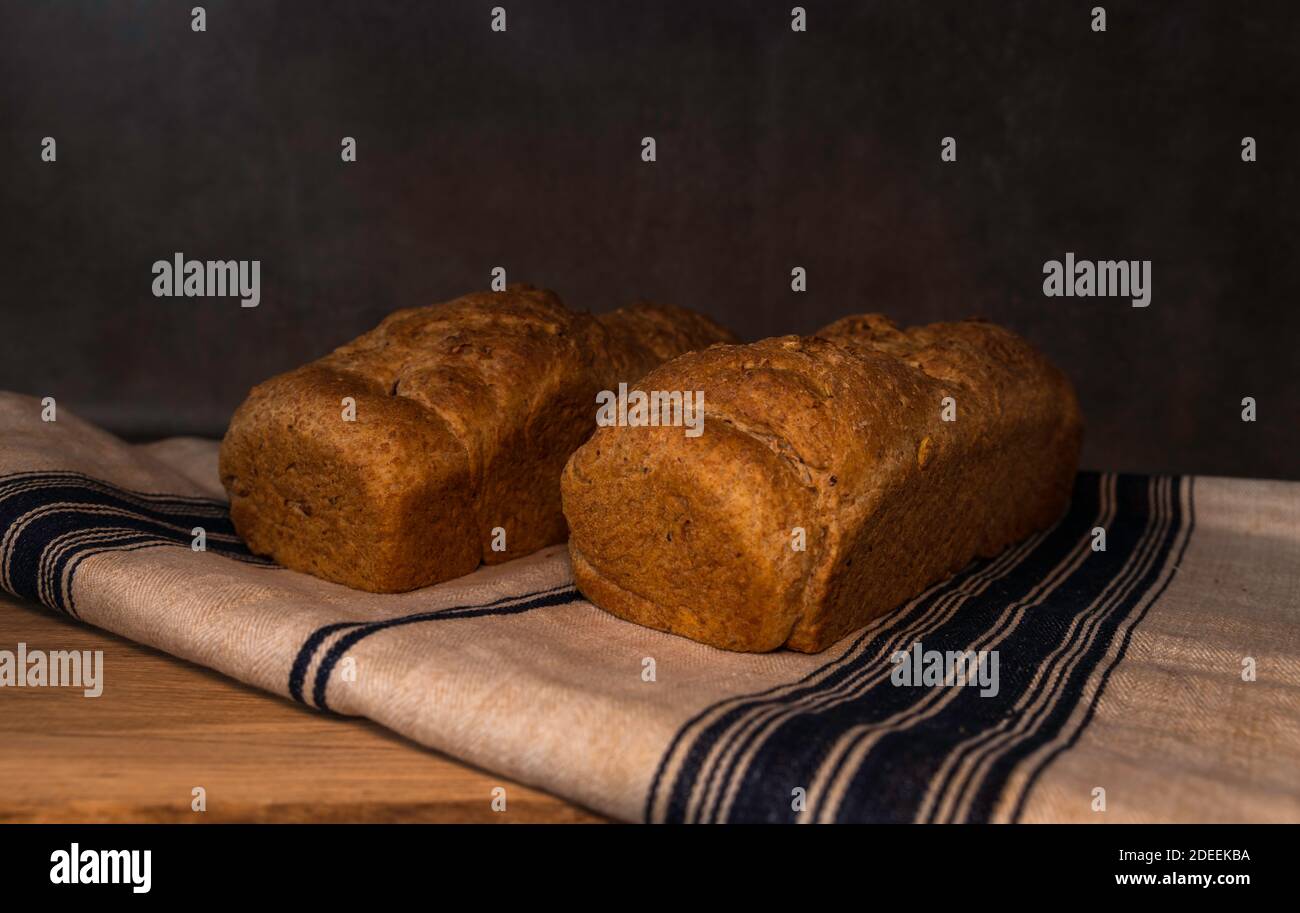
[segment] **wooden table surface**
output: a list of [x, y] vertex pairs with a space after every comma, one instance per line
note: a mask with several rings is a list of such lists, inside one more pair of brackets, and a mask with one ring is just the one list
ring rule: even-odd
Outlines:
[[[331, 718], [189, 663], [0, 594], [0, 650], [17, 651], [19, 641], [40, 650], [104, 650], [104, 692], [95, 699], [69, 687], [0, 687], [0, 822], [597, 822], [602, 818], [552, 796], [458, 762], [417, 745], [366, 720]], [[194, 787], [205, 789], [207, 809], [202, 814], [191, 809]], [[491, 810], [493, 789], [506, 788], [506, 811]]]

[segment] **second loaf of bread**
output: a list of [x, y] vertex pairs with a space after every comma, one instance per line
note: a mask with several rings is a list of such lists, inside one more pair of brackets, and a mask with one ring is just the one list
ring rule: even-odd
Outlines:
[[620, 617], [731, 650], [764, 651], [783, 646], [814, 653], [961, 568], [975, 556], [989, 556], [1058, 520], [1069, 499], [1081, 441], [1081, 420], [1072, 388], [1064, 376], [1023, 340], [998, 326], [973, 321], [899, 329], [878, 314], [847, 318], [808, 338], [781, 337], [741, 346], [719, 346], [677, 358], [641, 379], [646, 391], [701, 391], [704, 398], [703, 434], [692, 438], [679, 427], [612, 427], [599, 429], [566, 465], [562, 488], [575, 581], [591, 601]]
[[567, 456], [595, 429], [595, 393], [635, 379], [667, 358], [734, 337], [705, 317], [673, 306], [638, 304], [598, 317], [568, 310], [552, 292], [517, 284], [502, 292], [481, 292], [437, 305], [405, 309], [389, 315], [378, 327], [321, 359], [256, 386], [234, 415], [220, 452], [220, 474], [230, 497], [232, 521], [252, 551], [271, 556], [285, 566], [376, 593], [408, 590], [467, 574], [481, 562], [501, 562], [565, 540], [558, 479]]

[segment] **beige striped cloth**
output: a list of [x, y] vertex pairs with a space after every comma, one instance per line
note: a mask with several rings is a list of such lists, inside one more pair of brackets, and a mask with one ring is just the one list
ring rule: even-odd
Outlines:
[[[398, 596], [361, 593], [278, 567], [247, 552], [231, 526], [216, 471], [216, 443], [189, 438], [130, 446], [63, 411], [47, 423], [35, 399], [0, 393], [0, 588], [322, 711], [368, 717], [424, 744], [619, 818], [636, 821], [908, 821], [1143, 822], [1300, 821], [1300, 483], [1080, 473], [1070, 511], [1055, 528], [959, 574], [819, 655], [728, 653], [614, 619], [575, 591], [562, 546], [435, 587]], [[207, 547], [193, 548], [200, 527]]]

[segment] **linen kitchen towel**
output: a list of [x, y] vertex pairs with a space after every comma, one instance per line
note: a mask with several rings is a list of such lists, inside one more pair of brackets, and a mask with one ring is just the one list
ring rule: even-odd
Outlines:
[[1300, 483], [1081, 473], [1069, 512], [1056, 527], [964, 571], [820, 654], [733, 654], [621, 621], [590, 605], [574, 590], [563, 546], [434, 587], [395, 596], [359, 592], [283, 569], [246, 551], [230, 524], [216, 469], [217, 443], [185, 438], [132, 447], [64, 411], [47, 423], [35, 398], [0, 393], [0, 586], [11, 593], [324, 711], [366, 716], [424, 744], [622, 819], [658, 821], [1125, 821], [1300, 821]]

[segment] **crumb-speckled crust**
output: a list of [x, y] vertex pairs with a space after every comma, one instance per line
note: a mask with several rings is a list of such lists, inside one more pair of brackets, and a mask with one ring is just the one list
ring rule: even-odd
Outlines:
[[[220, 469], [236, 529], [255, 553], [271, 555], [282, 565], [375, 593], [405, 591], [467, 574], [481, 562], [503, 562], [564, 540], [567, 532], [559, 501], [559, 477], [567, 457], [594, 429], [595, 392], [637, 379], [645, 370], [689, 349], [733, 338], [710, 321], [676, 307], [640, 304], [596, 318], [567, 310], [553, 292], [515, 284], [504, 292], [481, 292], [438, 305], [398, 310], [371, 331], [317, 361], [256, 386], [235, 414], [221, 448]], [[344, 398], [355, 400], [355, 421], [343, 421]], [[505, 550], [492, 549], [497, 527], [505, 531]]]
[[[620, 617], [734, 651], [765, 651], [783, 647], [814, 653], [960, 569], [976, 556], [989, 556], [1055, 522], [1068, 504], [1082, 436], [1081, 416], [1069, 381], [1025, 341], [992, 323], [972, 321], [899, 329], [879, 314], [842, 319], [813, 337], [779, 337], [744, 346], [718, 346], [678, 357], [641, 378], [639, 389], [704, 391], [704, 434], [693, 439], [675, 427], [602, 427], [567, 462], [562, 485], [576, 583], [593, 602]], [[945, 397], [955, 402], [956, 421], [942, 421]], [[805, 530], [806, 551], [793, 549], [796, 527]]]

